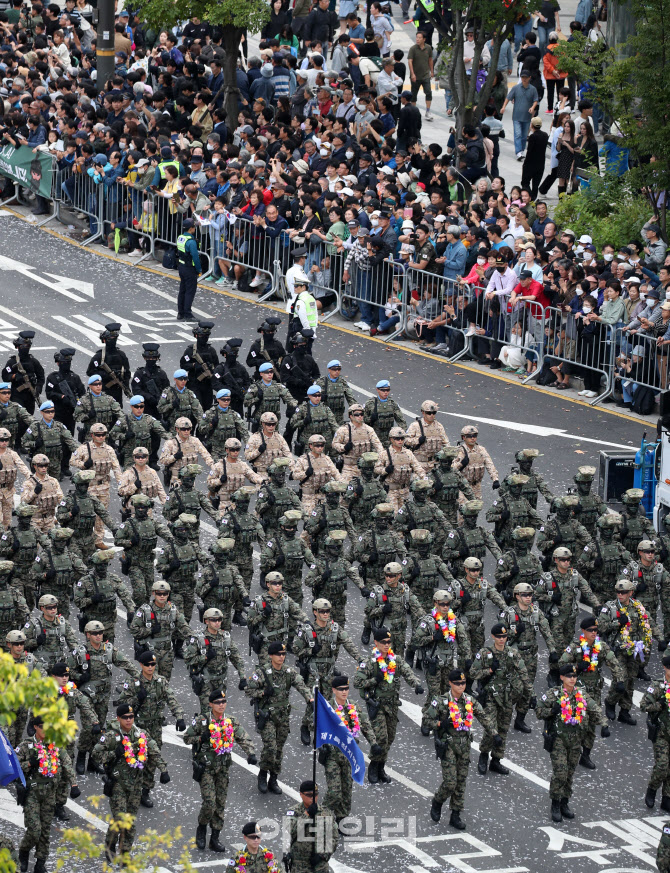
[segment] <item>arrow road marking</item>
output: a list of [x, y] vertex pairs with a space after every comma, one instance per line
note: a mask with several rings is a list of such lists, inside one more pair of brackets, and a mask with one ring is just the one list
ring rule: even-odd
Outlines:
[[[158, 289], [151, 285], [141, 282], [137, 282], [138, 286], [143, 288], [171, 302], [176, 305], [177, 303], [177, 297]], [[212, 319], [214, 316], [194, 306], [192, 308], [192, 312], [206, 319]]]
[[23, 316], [17, 316], [16, 311], [1, 305], [0, 306], [0, 312], [1, 312], [40, 332], [58, 340], [65, 346], [69, 346], [89, 356], [93, 354], [93, 351], [82, 346], [73, 341], [58, 334], [38, 323]]
[[[63, 295], [77, 302], [85, 302], [85, 298], [75, 294], [68, 290], [68, 286], [75, 284], [80, 284], [74, 280], [70, 280], [65, 277], [54, 277], [57, 282], [51, 282], [37, 275], [33, 271], [35, 268], [4, 256], [0, 256], [0, 270], [17, 272], [36, 282], [42, 284]], [[93, 296], [92, 290], [93, 286], [91, 285], [90, 296]]]
[[62, 293], [66, 293], [66, 289], [72, 289], [86, 295], [92, 299], [94, 298], [94, 286], [92, 283], [48, 273], [44, 274], [55, 280], [60, 287], [55, 289]]

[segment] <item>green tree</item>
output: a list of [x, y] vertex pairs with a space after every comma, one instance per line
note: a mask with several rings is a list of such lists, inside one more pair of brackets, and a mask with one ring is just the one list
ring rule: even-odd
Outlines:
[[139, 16], [151, 26], [159, 29], [172, 28], [184, 20], [196, 17], [222, 29], [225, 58], [224, 72], [225, 92], [224, 104], [227, 112], [229, 128], [235, 129], [237, 121], [239, 91], [236, 78], [237, 63], [240, 42], [246, 31], [258, 34], [270, 16], [270, 6], [263, 0], [222, 0], [216, 3], [209, 0], [137, 0], [135, 6]]

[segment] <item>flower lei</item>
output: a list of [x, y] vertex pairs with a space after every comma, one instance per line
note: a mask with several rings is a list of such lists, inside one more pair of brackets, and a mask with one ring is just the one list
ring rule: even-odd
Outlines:
[[586, 703], [581, 691], [575, 689], [575, 707], [574, 714], [570, 701], [570, 696], [563, 692], [560, 700], [561, 714], [561, 719], [565, 724], [574, 725], [581, 724], [586, 712]]
[[[652, 638], [652, 633], [649, 618], [645, 608], [640, 601], [631, 599], [629, 604], [634, 606], [638, 613], [640, 621], [642, 637], [641, 645], [630, 637], [631, 623], [629, 617], [627, 624], [620, 630], [621, 644], [621, 649], [626, 653], [635, 656], [639, 654], [642, 662], [644, 662], [644, 651], [650, 652]], [[628, 609], [620, 604], [619, 611], [628, 617]], [[644, 650], [640, 653], [640, 647]]]
[[386, 657], [375, 647], [372, 651], [372, 656], [377, 662], [378, 667], [384, 675], [384, 681], [392, 684], [396, 668], [395, 655], [390, 647]]
[[210, 744], [216, 755], [231, 754], [234, 742], [234, 728], [231, 720], [225, 717], [222, 721], [216, 722], [210, 722], [209, 726], [210, 736]]
[[670, 709], [670, 686], [668, 683], [664, 683], [665, 687], [665, 698], [669, 711]]
[[75, 683], [71, 681], [67, 681], [63, 686], [59, 686], [59, 695], [63, 695], [70, 696], [73, 694], [77, 687]]
[[[281, 872], [273, 853], [270, 850], [260, 847], [259, 852], [263, 857], [267, 865], [267, 869], [268, 873], [281, 873]], [[249, 851], [244, 851], [239, 854], [235, 863], [235, 873], [246, 873], [249, 855]]]
[[147, 759], [147, 741], [145, 732], [140, 732], [138, 744], [138, 752], [136, 757], [132, 742], [127, 734], [122, 737], [122, 742], [126, 764], [132, 769], [144, 769], [145, 763]]
[[[336, 710], [343, 724], [351, 731], [352, 735], [356, 738], [359, 736], [361, 731], [359, 717], [355, 705], [352, 703], [348, 703], [346, 709], [346, 716], [344, 706], [338, 705]], [[349, 722], [351, 722], [351, 727], [349, 726]]]
[[431, 613], [437, 626], [439, 627], [442, 632], [444, 639], [447, 643], [453, 643], [456, 636], [456, 617], [453, 611], [449, 608], [446, 617], [446, 621], [442, 614], [434, 608]]
[[59, 759], [59, 748], [50, 742], [47, 746], [40, 742], [36, 742], [35, 746], [38, 756], [38, 765], [39, 775], [49, 778], [55, 777], [58, 771]]
[[597, 635], [591, 650], [584, 635], [580, 635], [579, 644], [583, 653], [583, 660], [589, 664], [587, 672], [592, 672], [596, 670], [598, 665], [599, 656], [602, 646], [599, 636]]
[[451, 699], [448, 704], [449, 715], [453, 726], [456, 731], [470, 731], [472, 726], [473, 718], [473, 706], [472, 702], [468, 700], [465, 704], [465, 715], [463, 715], [457, 702]]

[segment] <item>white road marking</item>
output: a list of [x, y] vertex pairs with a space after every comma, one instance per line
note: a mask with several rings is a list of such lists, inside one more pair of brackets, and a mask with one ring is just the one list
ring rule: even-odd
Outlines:
[[[18, 315], [16, 311], [4, 306], [0, 305], [0, 312], [25, 325], [62, 342], [65, 346], [70, 346], [87, 355], [93, 354], [93, 350], [85, 348], [68, 338], [56, 333], [40, 324], [21, 315]], [[67, 321], [68, 325], [71, 322]]]
[[[177, 303], [177, 296], [168, 293], [158, 289], [148, 283], [138, 282], [137, 284], [141, 287], [154, 293], [170, 301], [176, 305]], [[203, 318], [212, 319], [212, 315], [204, 311], [193, 306], [192, 311]]]
[[[24, 830], [23, 812], [21, 808], [17, 806], [15, 799], [7, 789], [0, 792], [0, 819], [8, 822]], [[90, 812], [82, 806], [71, 799], [67, 799], [67, 807], [90, 824], [99, 831], [106, 833], [107, 829], [107, 823], [96, 815]]]
[[64, 277], [54, 277], [57, 281], [51, 282], [37, 275], [33, 272], [36, 268], [10, 258], [4, 256], [0, 256], [0, 271], [15, 271], [38, 283], [42, 284], [51, 289], [77, 302], [85, 302], [86, 298], [82, 297], [67, 290], [69, 286], [77, 284]]
[[44, 274], [49, 276], [57, 282], [61, 287], [61, 289], [72, 289], [84, 294], [93, 299], [94, 297], [94, 287], [93, 283], [83, 281], [48, 273]]

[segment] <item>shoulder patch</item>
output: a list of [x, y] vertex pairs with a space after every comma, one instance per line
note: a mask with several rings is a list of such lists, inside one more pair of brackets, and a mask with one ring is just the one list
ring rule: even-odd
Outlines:
[[548, 695], [544, 694], [541, 699], [543, 700], [547, 700], [547, 696]]
[[565, 651], [568, 653], [572, 653], [570, 652], [572, 651], [570, 646], [568, 646]]
[[647, 689], [648, 693], [652, 693], [654, 692], [654, 688], [652, 687], [650, 687]]
[[361, 669], [365, 668], [366, 664], [366, 662], [362, 661], [364, 662], [360, 662], [359, 667], [359, 669]]

